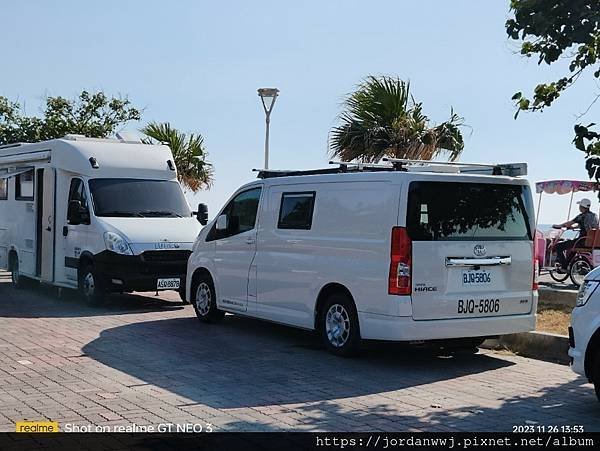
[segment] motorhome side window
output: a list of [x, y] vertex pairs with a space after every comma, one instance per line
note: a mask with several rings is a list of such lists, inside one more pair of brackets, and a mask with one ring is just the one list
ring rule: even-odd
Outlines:
[[308, 230], [311, 228], [315, 197], [315, 192], [299, 192], [297, 193], [282, 193], [278, 224], [278, 229], [301, 229]]
[[[87, 195], [85, 189], [82, 179], [74, 178], [71, 182], [69, 193], [68, 223], [73, 225], [82, 224], [89, 224], [89, 212]], [[76, 213], [71, 206], [73, 202], [79, 202], [80, 206], [81, 206]]]
[[239, 193], [225, 208], [221, 214], [227, 216], [228, 225], [226, 230], [216, 231], [216, 223], [213, 227], [207, 237], [207, 241], [229, 237], [254, 229], [255, 225], [260, 197], [262, 189], [260, 187]]
[[[0, 178], [0, 200], [7, 200], [8, 198], [8, 178]], [[0, 177], [8, 172], [7, 170], [0, 170]]]
[[31, 170], [18, 175], [17, 174], [15, 181], [15, 199], [18, 200], [30, 201], [34, 199], [34, 172], [35, 171]]

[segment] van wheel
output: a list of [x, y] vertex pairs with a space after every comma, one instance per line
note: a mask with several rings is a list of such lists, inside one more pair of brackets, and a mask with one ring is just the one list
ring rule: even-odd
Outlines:
[[92, 265], [88, 265], [83, 268], [84, 269], [79, 271], [79, 288], [80, 294], [85, 303], [90, 306], [97, 306], [101, 305], [105, 298], [106, 293], [103, 286]]
[[359, 327], [358, 316], [354, 304], [350, 298], [345, 293], [333, 293], [325, 302], [319, 312], [318, 325], [320, 335], [327, 350], [333, 354], [340, 356], [349, 357], [357, 354], [361, 342]]
[[26, 280], [21, 274], [19, 268], [19, 262], [17, 257], [13, 257], [11, 267], [11, 280], [12, 284], [15, 289], [21, 289], [25, 288]]
[[192, 303], [197, 316], [200, 321], [207, 323], [214, 323], [218, 322], [224, 318], [225, 313], [217, 308], [216, 303], [216, 296], [214, 286], [211, 278], [203, 274], [194, 285], [194, 289], [192, 291]]

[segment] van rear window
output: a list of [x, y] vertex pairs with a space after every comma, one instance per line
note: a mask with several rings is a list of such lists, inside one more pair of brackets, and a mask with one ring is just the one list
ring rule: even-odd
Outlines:
[[533, 218], [530, 187], [517, 185], [446, 182], [411, 182], [409, 190], [407, 226], [410, 238], [417, 241], [520, 240], [532, 240], [530, 217]]

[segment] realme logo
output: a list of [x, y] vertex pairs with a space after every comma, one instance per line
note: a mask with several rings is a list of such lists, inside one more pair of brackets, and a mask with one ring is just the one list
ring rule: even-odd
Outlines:
[[59, 426], [58, 422], [44, 421], [21, 421], [16, 423], [16, 433], [44, 433], [59, 432]]

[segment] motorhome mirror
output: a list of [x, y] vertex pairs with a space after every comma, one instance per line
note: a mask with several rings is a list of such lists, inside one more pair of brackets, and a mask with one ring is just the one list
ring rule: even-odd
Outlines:
[[224, 215], [220, 215], [217, 219], [216, 226], [216, 230], [220, 231], [224, 231], [228, 229], [228, 219], [227, 215], [222, 214]]
[[205, 226], [208, 222], [208, 207], [207, 205], [203, 203], [198, 203], [198, 208], [196, 213], [196, 217], [199, 223]]
[[77, 200], [73, 200], [69, 202], [68, 208], [67, 217], [69, 224], [74, 225], [80, 225], [83, 221], [82, 209], [83, 210], [82, 206], [81, 201]]

